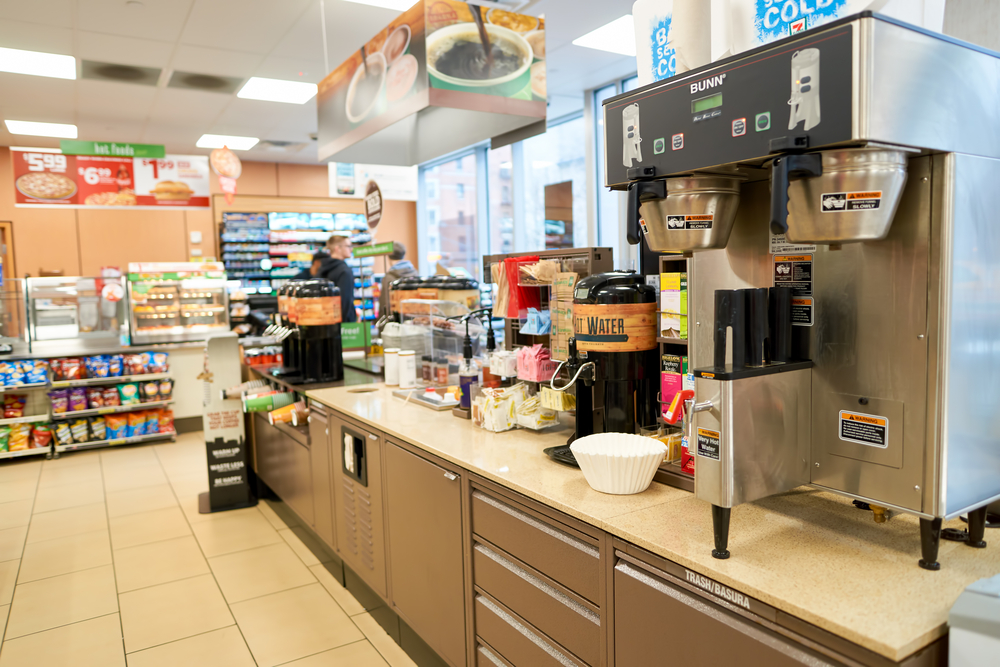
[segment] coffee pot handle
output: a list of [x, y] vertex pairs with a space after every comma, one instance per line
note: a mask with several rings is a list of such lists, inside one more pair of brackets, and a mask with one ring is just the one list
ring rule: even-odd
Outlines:
[[814, 177], [822, 175], [822, 159], [819, 153], [803, 154], [787, 155], [776, 158], [772, 164], [771, 179], [771, 205], [770, 228], [773, 234], [786, 234], [788, 227], [787, 221], [788, 211], [788, 185], [791, 177]]
[[657, 199], [663, 199], [667, 196], [665, 179], [655, 181], [634, 181], [629, 184], [628, 194], [626, 236], [629, 245], [638, 245], [640, 238], [639, 224], [640, 214], [640, 207], [642, 202]]

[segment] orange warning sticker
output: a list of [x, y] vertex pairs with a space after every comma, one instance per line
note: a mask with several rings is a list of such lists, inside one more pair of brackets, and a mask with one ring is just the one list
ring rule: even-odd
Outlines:
[[849, 411], [839, 411], [839, 439], [846, 441], [884, 449], [888, 447], [888, 436], [889, 420], [885, 417]]

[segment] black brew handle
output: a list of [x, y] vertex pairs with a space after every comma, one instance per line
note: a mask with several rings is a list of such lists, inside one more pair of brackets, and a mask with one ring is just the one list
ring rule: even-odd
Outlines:
[[657, 199], [662, 199], [666, 197], [666, 183], [663, 179], [656, 181], [635, 181], [629, 184], [627, 206], [626, 237], [629, 245], [639, 245], [640, 237], [639, 223], [640, 217], [640, 207], [642, 202]]
[[803, 177], [814, 177], [822, 174], [822, 160], [820, 154], [789, 155], [780, 157], [775, 159], [772, 166], [771, 179], [771, 210], [770, 229], [773, 234], [785, 234], [788, 229], [787, 219], [788, 213], [788, 190], [790, 178], [794, 176]]

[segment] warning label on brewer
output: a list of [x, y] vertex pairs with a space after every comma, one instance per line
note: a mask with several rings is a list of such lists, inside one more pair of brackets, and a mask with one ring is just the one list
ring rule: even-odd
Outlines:
[[713, 225], [713, 215], [666, 215], [666, 223], [669, 230], [700, 230], [711, 229]]
[[720, 432], [702, 428], [697, 428], [697, 452], [698, 456], [715, 460], [720, 460]]
[[795, 254], [791, 255], [773, 255], [773, 284], [777, 287], [792, 287], [792, 324], [799, 326], [810, 326], [814, 325], [815, 313], [813, 291], [813, 254]]
[[825, 213], [835, 213], [839, 212], [873, 210], [879, 208], [882, 196], [882, 191], [864, 191], [857, 192], [825, 193], [821, 195], [821, 211]]
[[839, 411], [839, 436], [841, 440], [884, 449], [888, 447], [888, 419], [884, 417], [847, 411]]

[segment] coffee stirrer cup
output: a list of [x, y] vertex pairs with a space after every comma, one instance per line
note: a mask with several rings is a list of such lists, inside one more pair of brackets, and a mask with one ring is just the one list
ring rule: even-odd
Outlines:
[[490, 77], [492, 65], [492, 51], [488, 33], [485, 27], [481, 12], [481, 8], [470, 4], [469, 8], [477, 25], [486, 58], [486, 78]]

